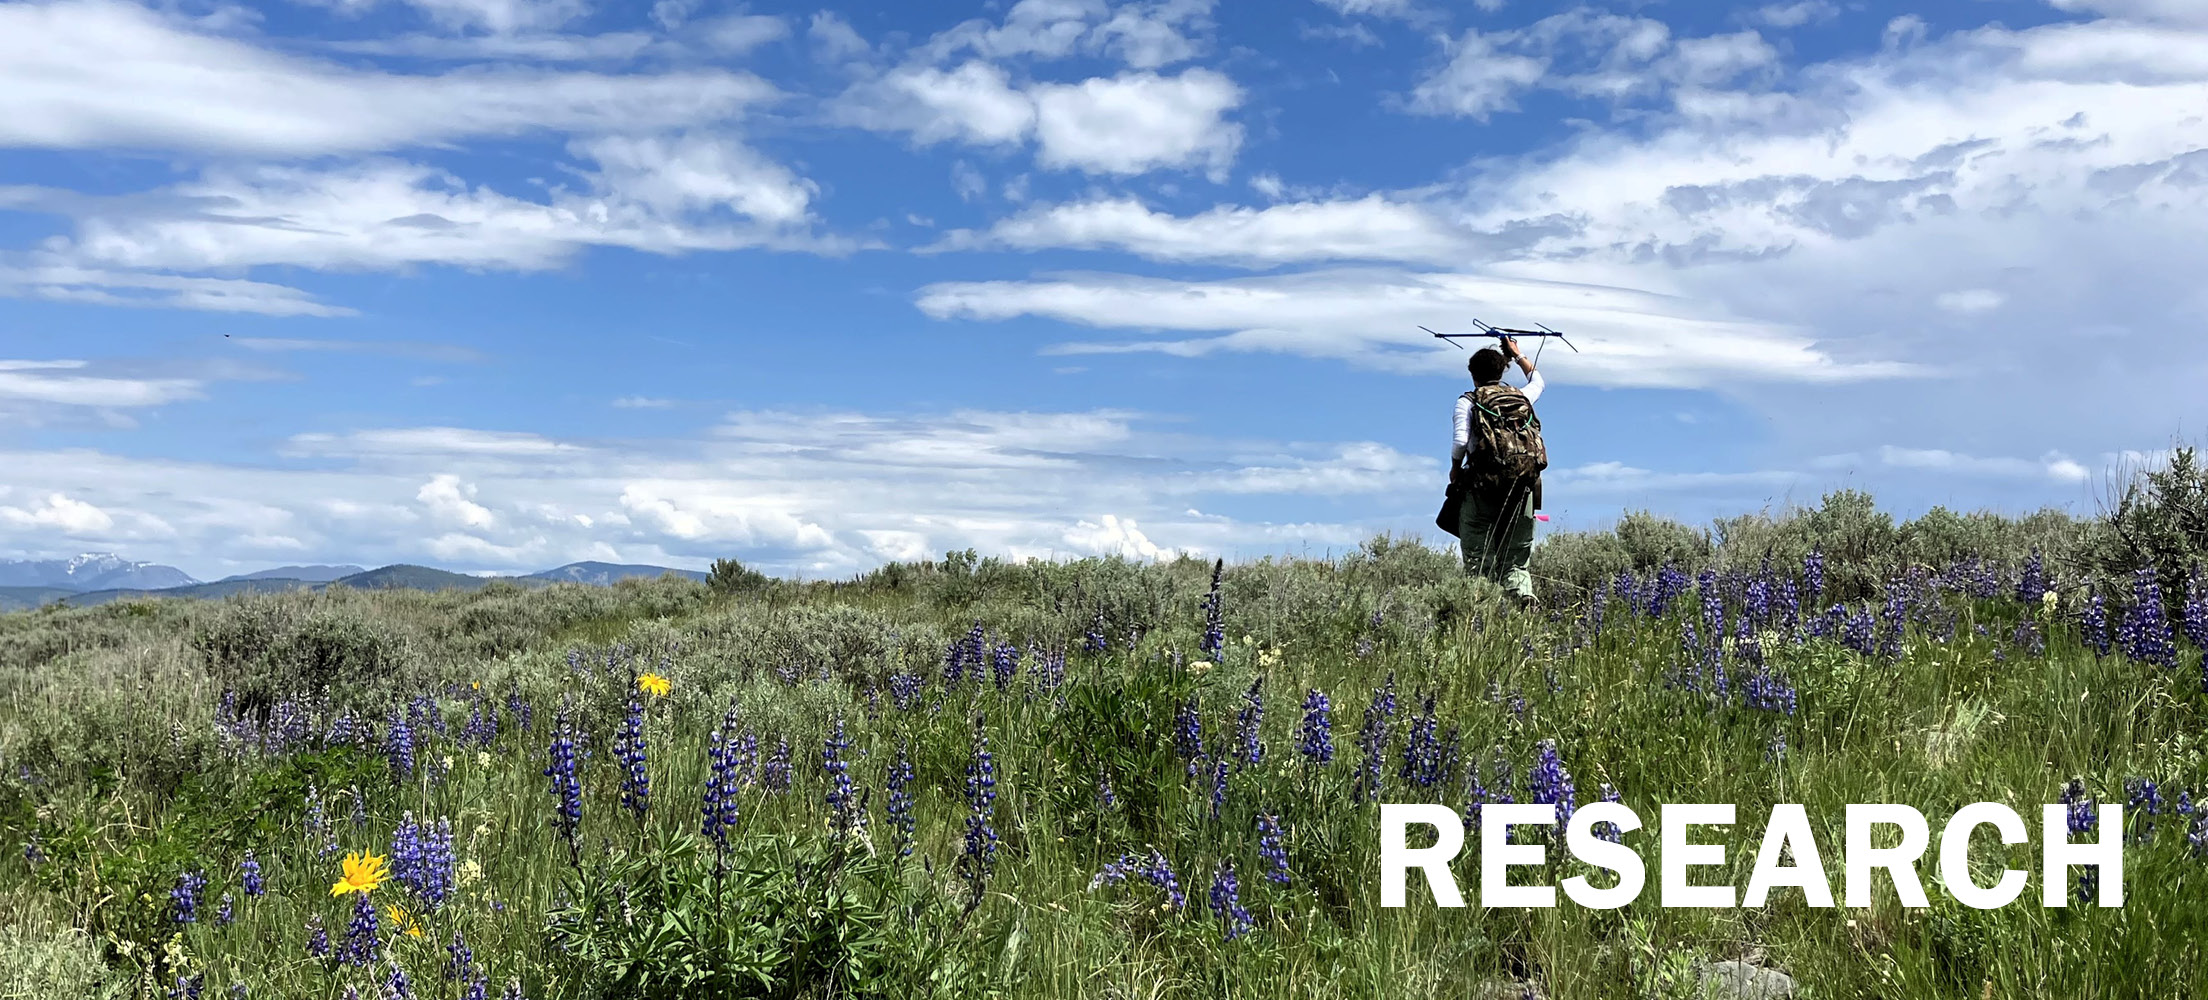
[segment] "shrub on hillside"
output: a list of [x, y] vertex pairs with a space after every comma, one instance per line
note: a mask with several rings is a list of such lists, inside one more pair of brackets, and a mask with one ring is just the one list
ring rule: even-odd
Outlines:
[[302, 599], [292, 594], [236, 599], [194, 623], [189, 643], [218, 685], [238, 692], [241, 711], [260, 712], [285, 694], [317, 695], [386, 690], [409, 661], [407, 642], [384, 618], [363, 613], [351, 605], [323, 597]]

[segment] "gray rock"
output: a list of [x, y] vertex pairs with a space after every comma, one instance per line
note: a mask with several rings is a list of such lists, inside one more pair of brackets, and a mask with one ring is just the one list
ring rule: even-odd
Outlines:
[[1794, 980], [1784, 973], [1739, 961], [1725, 961], [1705, 964], [1700, 967], [1701, 995], [1712, 1000], [1779, 1000], [1793, 996], [1796, 991]]

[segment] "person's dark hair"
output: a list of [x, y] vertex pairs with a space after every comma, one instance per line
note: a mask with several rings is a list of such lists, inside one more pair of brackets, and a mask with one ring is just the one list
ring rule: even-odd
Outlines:
[[1472, 354], [1468, 362], [1468, 370], [1477, 383], [1484, 384], [1499, 381], [1509, 365], [1502, 351], [1492, 348], [1482, 348]]

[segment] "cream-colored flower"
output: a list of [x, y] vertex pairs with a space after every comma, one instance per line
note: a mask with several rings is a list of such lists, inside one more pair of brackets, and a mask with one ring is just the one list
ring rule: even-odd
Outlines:
[[478, 751], [476, 758], [476, 763], [479, 768], [488, 768], [492, 760], [491, 755], [486, 751]]
[[2056, 591], [2048, 590], [2043, 593], [2041, 600], [2044, 607], [2051, 610], [2057, 606], [2060, 600], [2059, 595]]
[[479, 862], [471, 858], [461, 862], [457, 869], [457, 878], [458, 884], [464, 887], [471, 885], [482, 877], [482, 867]]

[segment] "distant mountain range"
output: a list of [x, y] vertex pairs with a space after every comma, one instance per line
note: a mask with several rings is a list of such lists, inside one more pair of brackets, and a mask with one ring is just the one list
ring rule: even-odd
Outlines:
[[196, 580], [176, 568], [150, 563], [128, 561], [111, 554], [86, 554], [67, 559], [32, 561], [0, 561], [0, 587], [21, 588], [53, 588], [77, 592], [119, 588], [160, 589], [195, 584]]
[[707, 578], [705, 573], [654, 566], [585, 561], [521, 576], [476, 576], [416, 565], [400, 564], [365, 570], [352, 564], [287, 566], [232, 576], [205, 584], [172, 567], [124, 560], [109, 554], [88, 554], [65, 560], [0, 560], [0, 612], [40, 607], [51, 602], [80, 607], [133, 597], [219, 598], [233, 594], [344, 586], [366, 589], [386, 588], [432, 590], [479, 588], [497, 579], [531, 587], [562, 583], [609, 585], [620, 579], [636, 577], [654, 578], [670, 573], [699, 582]]

